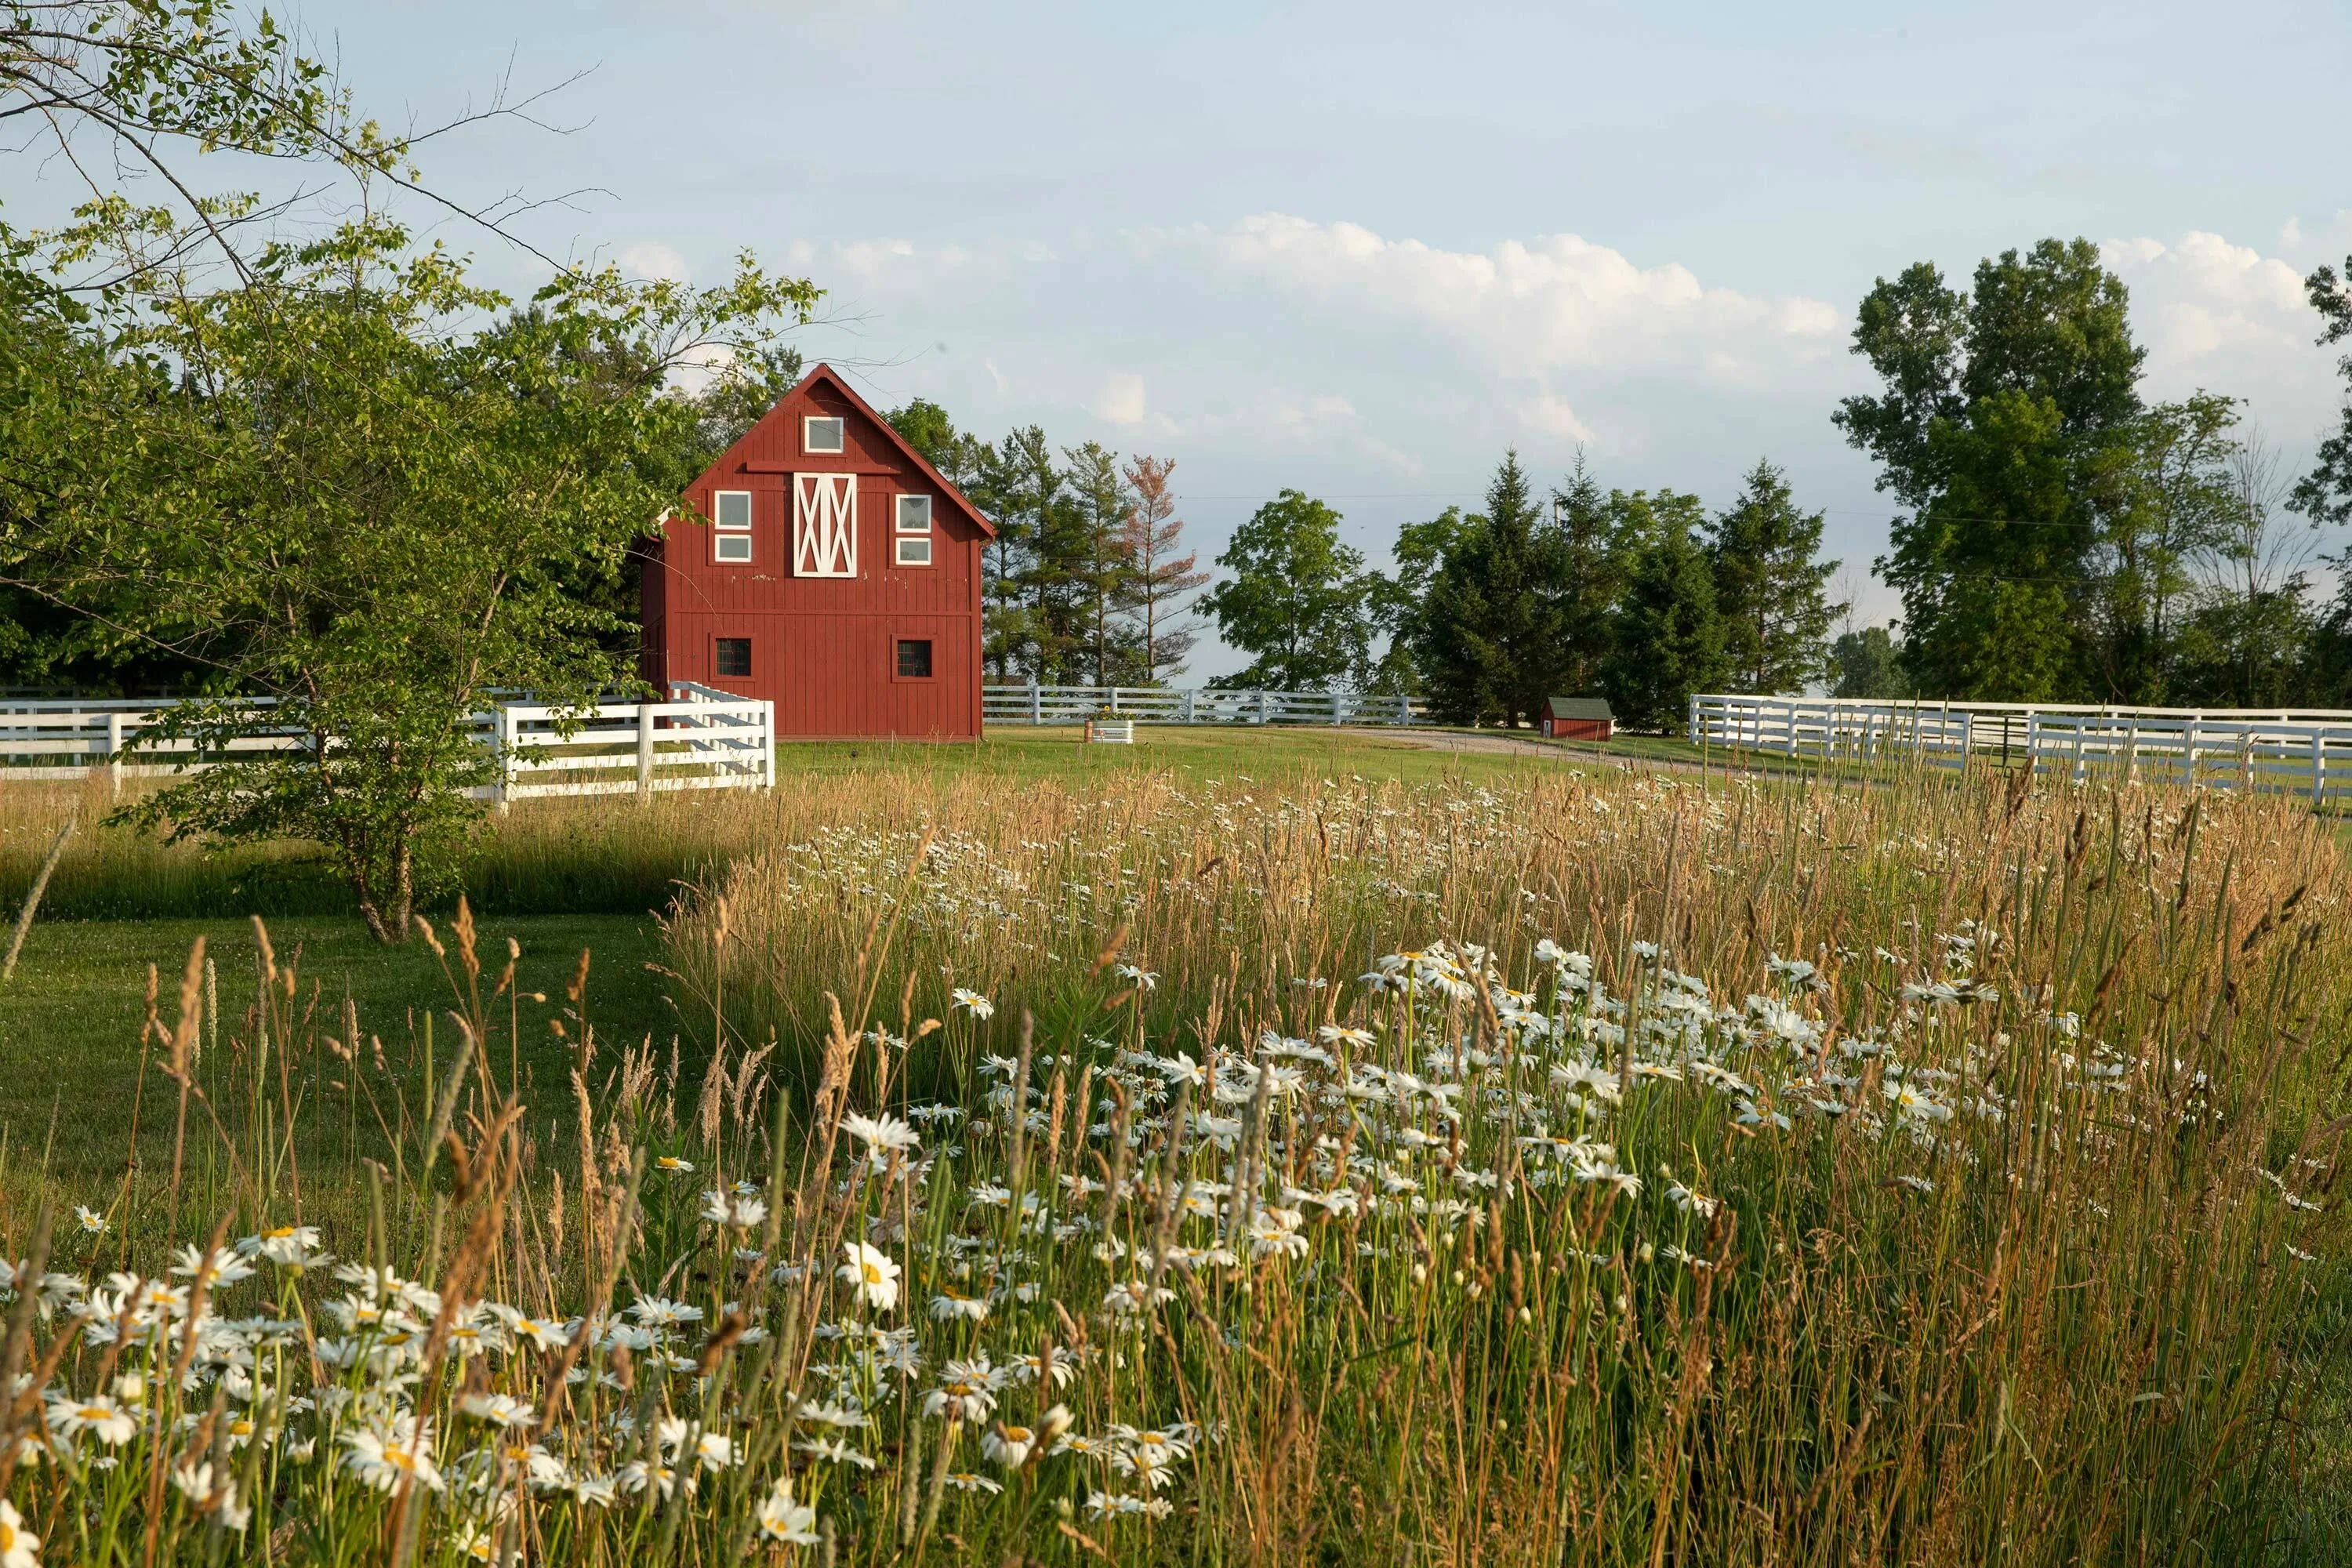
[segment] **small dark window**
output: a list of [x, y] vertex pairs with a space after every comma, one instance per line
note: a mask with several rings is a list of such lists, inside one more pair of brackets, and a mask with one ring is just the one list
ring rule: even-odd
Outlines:
[[929, 679], [932, 674], [932, 644], [930, 640], [912, 640], [903, 639], [897, 642], [897, 674], [902, 679]]
[[748, 637], [719, 637], [716, 639], [716, 675], [721, 678], [749, 678], [751, 674], [751, 642]]

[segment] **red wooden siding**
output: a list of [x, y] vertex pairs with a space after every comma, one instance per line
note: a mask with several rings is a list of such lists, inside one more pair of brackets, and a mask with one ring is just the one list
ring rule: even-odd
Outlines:
[[[984, 521], [826, 367], [820, 365], [686, 491], [687, 507], [646, 549], [643, 601], [646, 647], [643, 674], [650, 684], [688, 681], [774, 702], [780, 735], [971, 738], [981, 726], [981, 551], [988, 536]], [[796, 472], [856, 475], [856, 576], [853, 578], [793, 576], [793, 477]], [[924, 494], [932, 498], [932, 564], [899, 566], [893, 551], [896, 497]], [[714, 558], [718, 492], [751, 493], [751, 562], [722, 562]], [[811, 415], [843, 418], [845, 449], [837, 455], [803, 452], [803, 419]], [[929, 678], [899, 678], [896, 645], [904, 638], [932, 642]], [[719, 638], [750, 639], [751, 676], [718, 676], [715, 648]]]

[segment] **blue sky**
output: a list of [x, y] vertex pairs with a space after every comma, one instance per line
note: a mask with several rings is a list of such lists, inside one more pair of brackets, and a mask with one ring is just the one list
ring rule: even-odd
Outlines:
[[[1174, 458], [1183, 509], [1206, 555], [1257, 502], [1286, 485], [1330, 498], [1375, 561], [1402, 523], [1476, 498], [1505, 447], [1555, 477], [1581, 446], [1604, 483], [1688, 489], [1722, 506], [1759, 455], [1783, 464], [1854, 575], [1871, 619], [1895, 606], [1866, 576], [1889, 510], [1827, 420], [1836, 397], [1868, 384], [1846, 346], [1854, 303], [1874, 279], [1923, 258], [1961, 275], [1984, 255], [2053, 234], [2100, 240], [2131, 288], [2155, 395], [2226, 390], [2298, 468], [2340, 395], [2294, 279], [2352, 247], [2343, 146], [2352, 25], [2343, 6], [2286, 4], [1628, 5], [671, 4], [394, 0], [299, 11], [365, 103], [390, 120], [436, 121], [510, 80], [524, 91], [588, 72], [541, 110], [562, 135], [508, 121], [460, 133], [429, 151], [430, 177], [460, 195], [582, 194], [517, 226], [553, 253], [601, 252], [632, 269], [715, 280], [744, 247], [825, 286], [835, 324], [809, 331], [803, 350], [850, 368], [877, 402], [929, 395], [983, 435], [1035, 420], [1064, 445], [1088, 438]], [[527, 286], [528, 259], [453, 229], [491, 278]], [[38, 212], [47, 194], [23, 163], [0, 174], [11, 212]], [[1195, 675], [1240, 662], [1210, 647]]]

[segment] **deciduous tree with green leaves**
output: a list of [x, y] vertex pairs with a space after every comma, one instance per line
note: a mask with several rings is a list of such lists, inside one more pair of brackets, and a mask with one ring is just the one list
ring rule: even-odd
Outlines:
[[1333, 689], [1363, 674], [1370, 662], [1370, 623], [1363, 611], [1370, 590], [1361, 553], [1339, 540], [1339, 513], [1297, 490], [1286, 489], [1237, 528], [1217, 562], [1232, 574], [1203, 595], [1202, 603], [1214, 616], [1223, 642], [1254, 657], [1245, 668], [1212, 683], [1224, 688], [1304, 690]]
[[562, 274], [523, 310], [469, 281], [459, 260], [384, 223], [356, 222], [315, 243], [263, 249], [231, 288], [146, 287], [118, 296], [84, 329], [104, 371], [75, 385], [15, 384], [0, 391], [0, 420], [47, 478], [44, 505], [0, 535], [0, 567], [14, 584], [68, 612], [102, 617], [117, 636], [201, 663], [214, 672], [215, 694], [170, 711], [153, 735], [192, 741], [216, 761], [132, 806], [130, 816], [176, 837], [310, 840], [350, 882], [368, 929], [384, 942], [405, 937], [418, 897], [446, 884], [494, 764], [478, 721], [496, 692], [520, 688], [571, 713], [630, 678], [624, 629], [579, 584], [619, 573], [625, 550], [675, 498], [673, 467], [700, 413], [667, 389], [670, 372], [719, 345], [755, 357], [818, 298], [814, 286], [744, 265], [724, 287], [627, 283], [613, 271]]
[[1881, 376], [1881, 394], [1844, 399], [1832, 418], [1852, 443], [1880, 462], [1879, 486], [1911, 510], [1891, 525], [1893, 549], [1876, 565], [1905, 596], [1906, 665], [1927, 694], [2040, 701], [2074, 694], [2088, 680], [2084, 642], [2095, 585], [2090, 567], [2112, 489], [2102, 481], [2134, 441], [2142, 406], [2137, 388], [2144, 353], [2131, 338], [2126, 290], [2088, 240], [2051, 240], [1980, 263], [1966, 293], [1950, 289], [1932, 264], [1915, 264], [1892, 282], [1881, 279], [1862, 303], [1853, 347]]
[[[2319, 522], [2352, 523], [2352, 352], [2338, 360], [2338, 368], [2347, 385], [2347, 395], [2338, 428], [2323, 438], [2313, 470], [2295, 486], [2290, 501], [2294, 508]], [[2317, 342], [2323, 347], [2352, 342], [2352, 256], [2347, 256], [2342, 273], [2330, 264], [2318, 267], [2305, 279], [2306, 296], [2323, 322]]]

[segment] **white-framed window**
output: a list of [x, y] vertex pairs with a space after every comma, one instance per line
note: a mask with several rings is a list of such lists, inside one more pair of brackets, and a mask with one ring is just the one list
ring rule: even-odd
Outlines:
[[855, 578], [858, 575], [856, 550], [856, 476], [852, 474], [802, 473], [793, 475], [793, 571], [795, 576]]
[[803, 452], [807, 454], [842, 454], [845, 450], [845, 420], [839, 416], [810, 416], [803, 418]]
[[933, 564], [932, 521], [932, 498], [927, 495], [902, 495], [896, 496], [894, 528], [894, 561], [896, 564], [927, 566]]
[[752, 497], [751, 491], [716, 491], [713, 497], [714, 560], [721, 563], [746, 563], [752, 562]]

